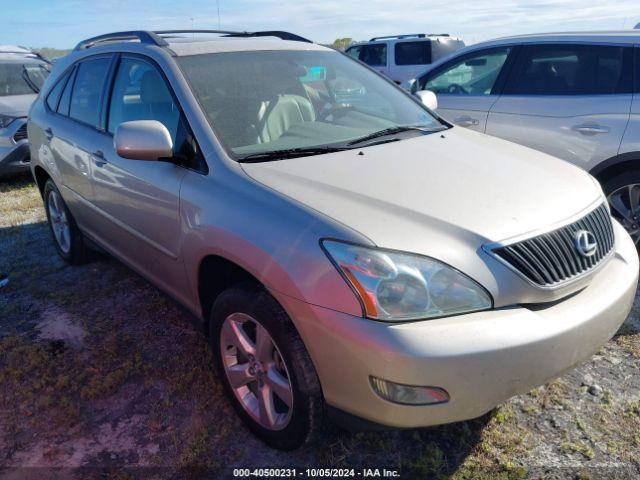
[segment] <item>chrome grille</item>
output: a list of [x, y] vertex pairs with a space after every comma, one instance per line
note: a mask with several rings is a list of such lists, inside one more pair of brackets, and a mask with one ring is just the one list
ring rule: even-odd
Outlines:
[[[526, 278], [535, 284], [545, 287], [551, 287], [571, 280], [589, 271], [599, 264], [612, 251], [614, 244], [614, 234], [609, 211], [604, 203], [577, 221], [553, 231], [505, 246], [496, 247], [492, 249], [494, 254]], [[586, 256], [579, 251], [575, 241], [576, 234], [581, 231], [591, 232], [597, 243], [597, 250], [590, 256]]]
[[27, 139], [27, 124], [25, 123], [14, 133], [13, 138], [15, 142], [17, 142], [24, 139]]

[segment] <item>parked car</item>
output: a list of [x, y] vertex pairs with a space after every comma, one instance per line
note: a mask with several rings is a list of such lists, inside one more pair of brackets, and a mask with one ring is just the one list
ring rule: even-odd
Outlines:
[[615, 216], [631, 234], [636, 244], [640, 246], [640, 92], [640, 31], [543, 34], [498, 39], [469, 47], [432, 66], [413, 83], [413, 90], [430, 90], [438, 94], [438, 113], [453, 123], [518, 143], [550, 154], [584, 168], [601, 182]]
[[357, 43], [347, 48], [345, 52], [349, 55], [365, 63], [393, 80], [396, 84], [401, 84], [411, 79], [424, 70], [426, 66], [464, 47], [464, 42], [447, 34], [411, 34], [380, 37], [374, 37], [368, 42]]
[[61, 257], [74, 265], [86, 260], [86, 246], [95, 242], [191, 310], [209, 338], [220, 379], [239, 417], [261, 438], [279, 449], [292, 449], [313, 438], [327, 417], [355, 428], [420, 427], [477, 417], [511, 396], [541, 384], [590, 357], [616, 332], [632, 306], [638, 279], [638, 256], [628, 233], [611, 217], [600, 185], [586, 172], [542, 153], [450, 125], [436, 117], [413, 96], [350, 57], [288, 34], [241, 33], [222, 32], [220, 38], [194, 33], [137, 31], [111, 34], [83, 41], [72, 54], [59, 60], [30, 113], [31, 168], [42, 194], [55, 246]]
[[45, 60], [22, 47], [4, 45], [0, 45], [0, 177], [12, 174], [29, 171], [29, 149], [27, 139], [27, 129], [26, 120], [28, 111], [49, 73], [49, 65]]

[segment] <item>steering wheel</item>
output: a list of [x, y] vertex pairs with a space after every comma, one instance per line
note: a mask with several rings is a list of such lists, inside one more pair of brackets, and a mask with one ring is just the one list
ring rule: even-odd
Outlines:
[[468, 93], [462, 86], [456, 83], [451, 83], [447, 88], [447, 93], [452, 94], [459, 94], [463, 93], [464, 94]]
[[348, 111], [352, 111], [356, 110], [356, 107], [349, 103], [337, 103], [339, 104], [334, 104], [329, 108], [325, 108], [320, 114], [318, 118], [320, 121], [324, 121], [328, 117], [331, 115], [335, 118], [337, 116], [345, 115]]

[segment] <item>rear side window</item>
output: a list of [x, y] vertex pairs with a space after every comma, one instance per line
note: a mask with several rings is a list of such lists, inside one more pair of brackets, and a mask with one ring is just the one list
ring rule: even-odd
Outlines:
[[429, 64], [432, 62], [431, 41], [416, 41], [414, 42], [399, 42], [395, 44], [394, 52], [395, 54], [395, 65], [418, 65]]
[[517, 65], [504, 93], [520, 95], [594, 95], [624, 93], [632, 93], [632, 71], [633, 57], [632, 48], [615, 46], [558, 44], [560, 45], [535, 45], [523, 47]]
[[70, 74], [70, 71], [61, 77], [56, 84], [51, 90], [48, 96], [46, 101], [48, 106], [54, 113], [57, 109], [62, 93]]
[[387, 66], [387, 46], [385, 42], [381, 44], [360, 45], [349, 48], [346, 53], [350, 56], [359, 60], [370, 66]]
[[110, 58], [104, 57], [86, 60], [80, 63], [77, 69], [70, 106], [69, 116], [74, 119], [92, 126], [99, 127], [99, 122], [100, 106], [103, 90], [111, 60]]
[[71, 95], [73, 88], [75, 77], [77, 71], [76, 67], [70, 75], [63, 92], [59, 103], [57, 108], [57, 112], [68, 117], [71, 100]]

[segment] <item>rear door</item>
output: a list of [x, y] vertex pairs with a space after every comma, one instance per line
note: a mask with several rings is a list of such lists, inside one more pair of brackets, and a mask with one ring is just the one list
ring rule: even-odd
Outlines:
[[562, 43], [544, 43], [523, 46], [502, 95], [491, 109], [487, 124], [486, 133], [528, 146], [561, 158], [589, 170], [599, 162], [617, 154], [628, 121], [632, 99], [632, 80], [633, 48], [624, 46]]
[[105, 130], [95, 148], [94, 156], [96, 160], [92, 180], [95, 196], [94, 203], [101, 216], [97, 234], [104, 244], [167, 291], [177, 294], [185, 289], [178, 288], [185, 283], [184, 270], [178, 260], [181, 235], [181, 222], [179, 210], [179, 198], [181, 182], [188, 170], [186, 165], [168, 161], [149, 161], [125, 159], [117, 154], [114, 147], [114, 135], [120, 123], [137, 120], [156, 120], [166, 126], [173, 140], [175, 157], [189, 157], [188, 152], [195, 144], [185, 119], [162, 72], [151, 60], [136, 55], [122, 55], [116, 68], [104, 122]]
[[44, 131], [49, 149], [62, 178], [62, 194], [70, 206], [77, 221], [84, 226], [90, 223], [91, 213], [90, 205], [93, 197], [93, 190], [90, 178], [91, 174], [93, 147], [101, 134], [98, 129], [101, 106], [105, 89], [106, 81], [112, 60], [112, 55], [100, 55], [85, 59], [64, 75], [47, 98], [47, 105], [50, 121]]
[[418, 90], [430, 90], [437, 94], [438, 102], [438, 113], [451, 122], [457, 125], [484, 132], [489, 111], [498, 98], [504, 83], [517, 47], [513, 46], [500, 46], [474, 51], [454, 58], [429, 72], [418, 80]]
[[396, 41], [392, 50], [393, 56], [389, 75], [392, 80], [398, 84], [401, 84], [416, 77], [420, 72], [424, 71], [425, 67], [432, 63], [432, 44], [431, 40], [425, 39], [420, 40], [406, 41]]

